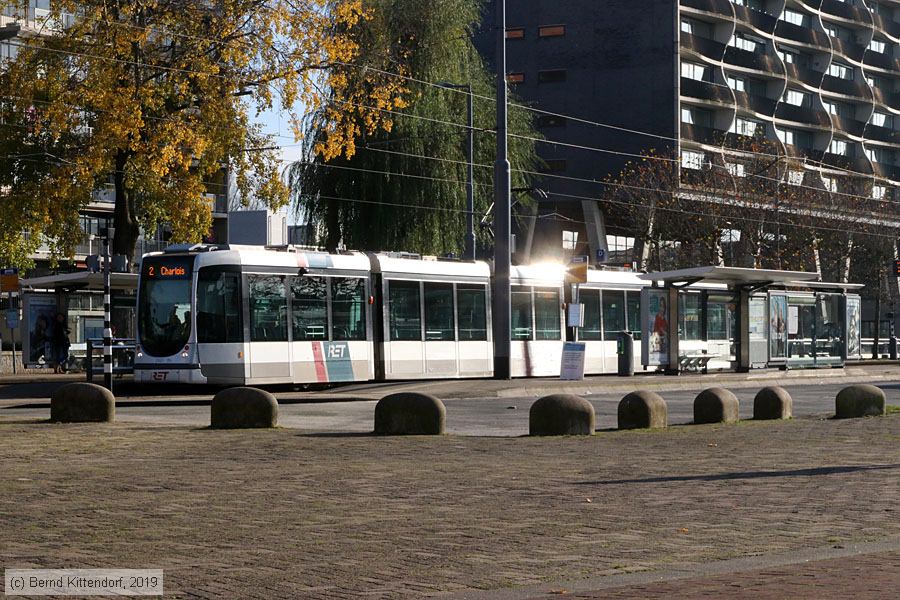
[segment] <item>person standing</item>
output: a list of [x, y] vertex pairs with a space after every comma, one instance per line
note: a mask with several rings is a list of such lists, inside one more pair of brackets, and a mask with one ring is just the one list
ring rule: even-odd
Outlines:
[[52, 359], [54, 363], [54, 373], [65, 373], [70, 345], [69, 337], [70, 331], [67, 325], [66, 319], [64, 313], [58, 312], [55, 319], [55, 324], [52, 334]]

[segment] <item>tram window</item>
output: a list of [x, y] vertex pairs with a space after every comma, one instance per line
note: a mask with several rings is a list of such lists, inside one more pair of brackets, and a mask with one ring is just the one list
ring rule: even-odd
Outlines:
[[640, 304], [640, 292], [630, 291], [626, 293], [627, 317], [627, 327], [632, 332], [634, 341], [641, 340]]
[[303, 276], [295, 279], [291, 282], [292, 296], [292, 332], [294, 341], [321, 340], [327, 339], [327, 314], [326, 281], [324, 277], [315, 277]]
[[197, 334], [199, 343], [243, 343], [243, 329], [242, 320], [240, 274], [236, 272], [226, 272], [216, 269], [204, 268], [199, 271], [197, 290]]
[[486, 315], [486, 290], [484, 285], [457, 284], [457, 316], [460, 341], [487, 341]]
[[410, 281], [392, 280], [388, 282], [390, 339], [394, 341], [418, 341], [422, 340], [420, 301], [420, 282]]
[[530, 287], [522, 286], [511, 286], [511, 340], [532, 340], [532, 291]]
[[332, 339], [337, 341], [356, 340], [366, 340], [366, 289], [365, 280], [360, 278], [332, 278], [331, 283], [332, 305]]
[[701, 333], [700, 310], [701, 299], [699, 294], [693, 293], [683, 293], [679, 300], [679, 333], [681, 341], [694, 341], [701, 340]]
[[625, 292], [620, 290], [604, 290], [602, 295], [603, 321], [604, 340], [609, 341], [616, 341], [618, 333], [625, 330], [626, 320], [625, 297]]
[[585, 341], [594, 341], [602, 339], [601, 332], [600, 303], [600, 290], [594, 289], [581, 289], [579, 292], [579, 301], [583, 304], [584, 314], [584, 323], [583, 327], [579, 329], [579, 339]]
[[249, 276], [250, 313], [250, 327], [251, 341], [283, 342], [288, 341], [287, 308], [284, 279], [279, 276]]
[[560, 301], [559, 290], [555, 289], [535, 289], [534, 301], [535, 305], [535, 332], [537, 340], [557, 340], [561, 339], [561, 330], [560, 317], [561, 305]]
[[449, 283], [426, 282], [424, 285], [425, 341], [455, 341], [454, 307], [453, 302], [453, 285]]

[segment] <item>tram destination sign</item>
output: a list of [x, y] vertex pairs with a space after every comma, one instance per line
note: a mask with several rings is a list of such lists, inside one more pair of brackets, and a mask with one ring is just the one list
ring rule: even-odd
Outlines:
[[142, 276], [148, 279], [165, 280], [190, 279], [191, 275], [191, 260], [167, 259], [162, 260], [145, 260], [142, 269]]

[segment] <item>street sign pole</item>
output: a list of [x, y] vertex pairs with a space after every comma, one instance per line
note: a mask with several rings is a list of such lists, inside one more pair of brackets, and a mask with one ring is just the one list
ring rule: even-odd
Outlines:
[[111, 312], [110, 257], [110, 245], [114, 230], [110, 227], [104, 240], [104, 264], [103, 268], [104, 280], [104, 347], [103, 351], [104, 381], [105, 386], [111, 393], [113, 390], [113, 378]]
[[[11, 349], [12, 355], [12, 369], [14, 376], [17, 372], [16, 359], [16, 343], [15, 328], [10, 328], [10, 330], [12, 341]], [[11, 311], [13, 306], [12, 301], [12, 293], [10, 290], [8, 293], [8, 305]]]
[[[18, 292], [19, 287], [18, 268], [5, 268], [0, 270], [0, 292], [6, 291], [8, 295], [8, 311], [13, 310], [13, 305], [12, 300], [14, 291]], [[11, 330], [12, 346], [12, 364], [13, 374], [17, 374], [15, 343], [15, 329], [11, 323], [7, 323]]]

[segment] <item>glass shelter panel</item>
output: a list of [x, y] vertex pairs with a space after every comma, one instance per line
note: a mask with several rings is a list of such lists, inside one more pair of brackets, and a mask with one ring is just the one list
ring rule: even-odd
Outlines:
[[702, 339], [701, 322], [701, 295], [693, 293], [685, 293], [680, 295], [679, 302], [679, 335], [681, 341], [696, 341]]

